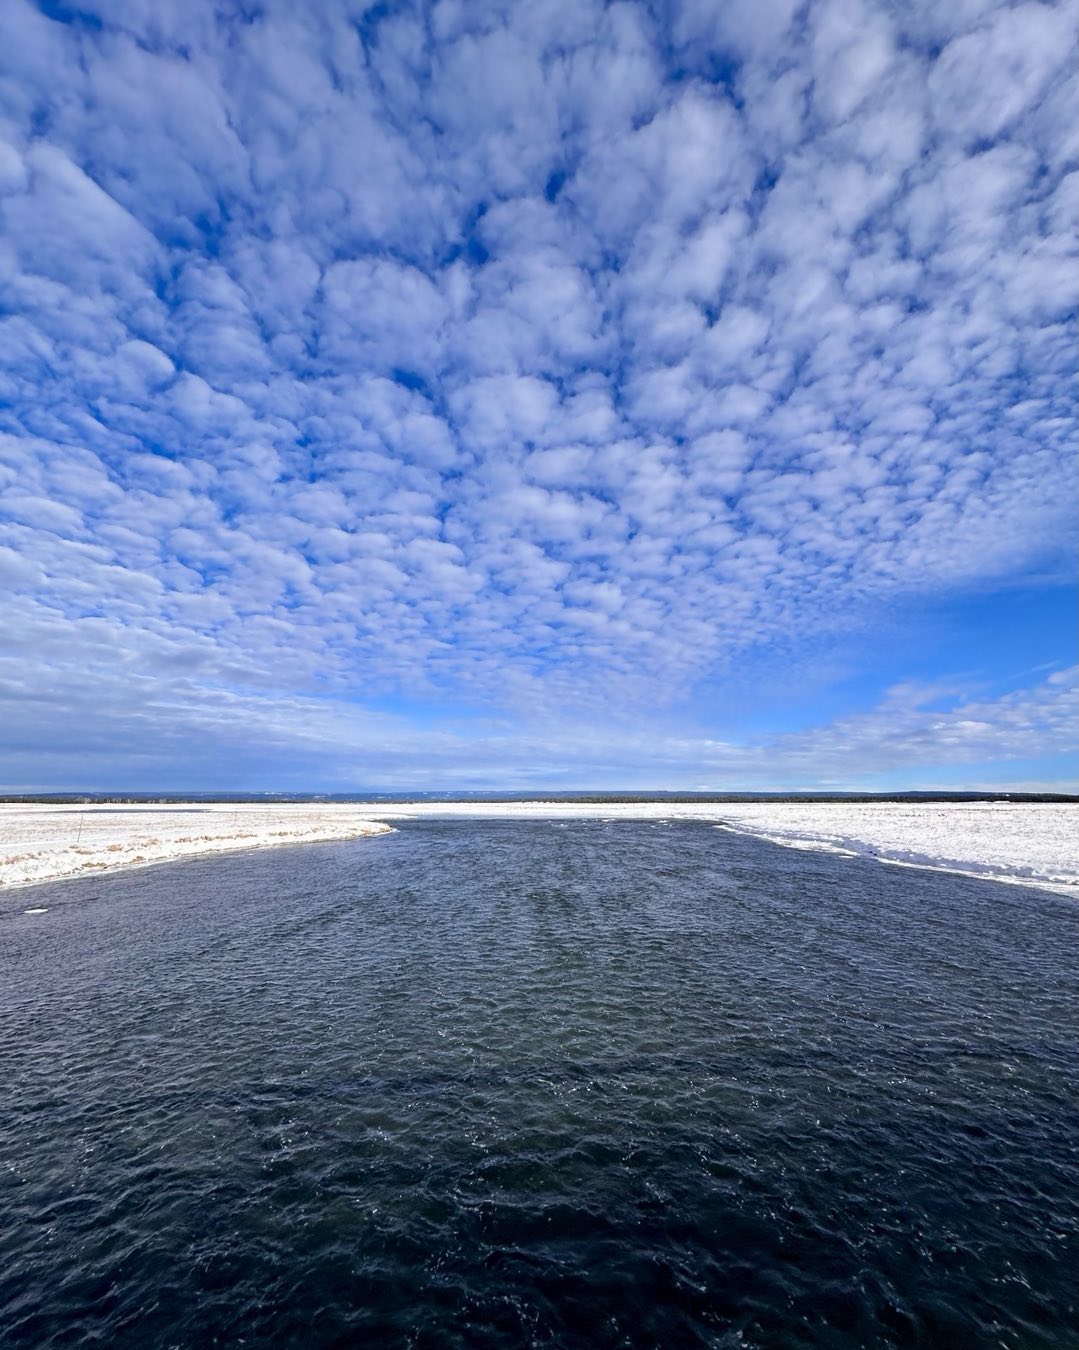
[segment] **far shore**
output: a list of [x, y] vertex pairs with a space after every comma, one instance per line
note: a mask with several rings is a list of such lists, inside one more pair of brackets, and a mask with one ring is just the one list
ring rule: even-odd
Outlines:
[[7, 891], [75, 877], [110, 873], [194, 856], [273, 846], [363, 838], [389, 832], [393, 821], [430, 817], [549, 821], [647, 821], [658, 827], [674, 821], [691, 820], [755, 836], [784, 846], [959, 873], [1052, 890], [1079, 897], [1079, 859], [1073, 840], [1079, 836], [1079, 804], [1072, 802], [817, 800], [558, 799], [316, 802], [143, 801], [79, 803], [0, 803], [0, 897]]

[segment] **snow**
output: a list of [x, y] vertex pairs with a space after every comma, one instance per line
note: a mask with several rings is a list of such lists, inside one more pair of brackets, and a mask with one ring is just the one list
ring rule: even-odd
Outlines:
[[1079, 896], [1079, 804], [948, 803], [944, 804], [824, 803], [807, 805], [791, 803], [726, 807], [723, 816], [731, 828], [763, 837], [787, 846], [876, 857], [885, 862], [943, 869], [1014, 883], [1030, 884]]
[[354, 807], [244, 806], [193, 804], [178, 806], [94, 806], [0, 805], [0, 890], [74, 877], [113, 872], [187, 857], [234, 850], [354, 838], [388, 832], [389, 826], [371, 821]]

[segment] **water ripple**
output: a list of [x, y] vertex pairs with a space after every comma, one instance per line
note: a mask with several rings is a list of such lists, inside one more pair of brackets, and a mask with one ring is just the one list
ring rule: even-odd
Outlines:
[[0, 909], [0, 1196], [0, 1341], [6, 1346], [400, 1345], [405, 1346], [1074, 1346], [1079, 1311], [1071, 1277], [1079, 1260], [1074, 903], [1053, 895], [791, 851], [687, 822], [666, 828], [596, 821], [556, 832], [540, 823], [422, 821], [369, 848], [363, 841], [209, 860], [30, 893], [43, 915]]

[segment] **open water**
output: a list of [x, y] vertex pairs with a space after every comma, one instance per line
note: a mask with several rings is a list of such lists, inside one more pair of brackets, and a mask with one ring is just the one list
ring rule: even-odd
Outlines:
[[424, 821], [378, 839], [227, 856], [8, 894], [0, 906], [0, 1342], [4, 1347], [401, 1346], [1075, 1347], [1079, 1342], [1079, 1218], [1077, 910], [1074, 900], [1037, 891], [784, 849], [697, 823]]

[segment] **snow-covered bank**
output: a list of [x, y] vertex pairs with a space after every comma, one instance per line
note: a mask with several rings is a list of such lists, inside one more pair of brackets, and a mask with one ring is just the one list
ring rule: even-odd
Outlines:
[[1079, 896], [1079, 806], [1070, 804], [950, 803], [946, 804], [826, 803], [805, 805], [793, 803], [724, 807], [723, 819], [727, 827], [791, 847], [873, 857], [888, 863], [943, 869]]
[[324, 842], [386, 833], [391, 827], [371, 820], [354, 806], [258, 805], [191, 804], [175, 806], [88, 806], [0, 805], [0, 893], [17, 887], [120, 870], [204, 854], [306, 842]]

